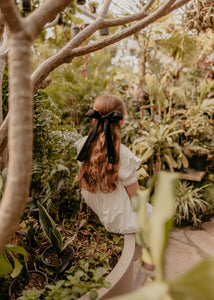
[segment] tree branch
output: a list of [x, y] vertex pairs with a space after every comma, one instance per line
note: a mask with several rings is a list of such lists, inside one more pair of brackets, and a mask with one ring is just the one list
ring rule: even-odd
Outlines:
[[[65, 10], [63, 9], [71, 3], [69, 2], [75, 1], [73, 0], [53, 0], [55, 1], [48, 0], [50, 1], [45, 1], [42, 5], [35, 10], [27, 17], [24, 20], [26, 28], [33, 39], [34, 38], [41, 32], [47, 22], [48, 23], [51, 19], [52, 21], [60, 11]], [[3, 1], [5, 0], [0, 0]]]
[[[31, 77], [33, 82], [34, 92], [36, 92], [41, 84], [52, 71], [59, 66], [65, 63], [70, 63], [74, 57], [80, 56], [95, 51], [99, 50], [109, 45], [119, 41], [139, 31], [144, 28], [152, 22], [189, 2], [191, 0], [178, 0], [175, 2], [172, 0], [167, 2], [156, 11], [146, 16], [145, 9], [148, 9], [152, 4], [155, 0], [150, 0], [144, 7], [140, 13], [130, 16], [122, 18], [115, 20], [97, 20], [92, 24], [88, 26], [70, 41], [68, 45], [63, 48], [55, 55], [49, 58], [40, 65], [34, 72]], [[134, 16], [136, 21], [140, 17], [144, 19], [132, 26], [101, 41], [96, 42], [91, 45], [77, 47], [88, 38], [92, 34], [98, 29], [102, 26], [111, 24], [111, 26], [115, 26], [115, 22], [118, 22], [119, 25], [124, 24], [128, 21], [134, 21], [133, 16]], [[0, 133], [8, 129], [8, 118], [6, 118], [0, 128]], [[0, 151], [1, 149], [1, 143], [0, 145]]]
[[95, 43], [89, 45], [71, 49], [71, 56], [72, 58], [83, 55], [102, 49], [107, 46], [115, 43], [141, 30], [158, 19], [168, 14], [174, 10], [189, 2], [191, 0], [179, 0], [175, 3], [173, 5], [174, 0], [170, 0], [167, 2], [157, 10], [146, 17], [144, 19], [124, 30], [100, 41], [94, 42]]
[[105, 0], [105, 1], [102, 7], [101, 11], [98, 16], [98, 17], [103, 18], [107, 15], [109, 8], [111, 4], [112, 0]]
[[10, 29], [10, 31], [15, 33], [18, 32], [24, 28], [23, 25], [21, 17], [18, 12], [13, 0], [9, 0], [5, 1], [6, 0], [0, 0], [0, 7], [4, 16], [5, 19]]
[[5, 20], [3, 15], [1, 11], [0, 12], [0, 38], [1, 40], [4, 30], [5, 24]]

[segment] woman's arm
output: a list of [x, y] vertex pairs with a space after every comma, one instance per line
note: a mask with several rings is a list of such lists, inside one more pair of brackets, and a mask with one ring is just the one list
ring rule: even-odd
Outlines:
[[137, 181], [136, 182], [130, 185], [126, 186], [125, 187], [126, 190], [129, 196], [130, 200], [131, 200], [132, 197], [137, 195], [137, 191], [139, 190], [139, 185]]

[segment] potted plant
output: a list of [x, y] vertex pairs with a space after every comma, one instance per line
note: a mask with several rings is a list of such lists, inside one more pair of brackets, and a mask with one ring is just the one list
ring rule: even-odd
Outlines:
[[[164, 168], [168, 168], [172, 171], [181, 169], [182, 167], [187, 168], [189, 164], [181, 146], [179, 145], [178, 140], [180, 136], [184, 131], [181, 129], [177, 129], [176, 126], [177, 122], [175, 121], [170, 124], [166, 124], [150, 122], [144, 120], [140, 122], [145, 130], [142, 130], [142, 135], [133, 142], [131, 146], [134, 153], [138, 155], [141, 159], [145, 166], [146, 162], [151, 168], [149, 175], [155, 174]], [[144, 167], [144, 165], [140, 170], [144, 177], [148, 175]]]
[[198, 171], [205, 171], [207, 167], [208, 156], [211, 152], [210, 145], [212, 144], [207, 143], [204, 141], [203, 140], [201, 141], [198, 139], [194, 139], [194, 140], [186, 142], [184, 145], [184, 151], [189, 160], [189, 164], [190, 168], [192, 168]]
[[48, 279], [45, 273], [42, 272], [37, 270], [32, 270], [27, 272], [27, 278], [18, 277], [14, 279], [10, 285], [9, 290], [9, 295], [11, 300], [15, 300], [21, 296], [23, 291], [23, 290], [35, 288], [41, 291], [39, 292], [42, 293], [45, 287], [48, 282]]
[[197, 228], [201, 223], [203, 218], [211, 212], [211, 205], [207, 201], [203, 200], [203, 195], [202, 190], [211, 185], [204, 185], [198, 188], [194, 187], [194, 185], [189, 183], [186, 181], [179, 181], [179, 183], [176, 192], [175, 207], [176, 211], [174, 219], [177, 226], [186, 225], [192, 225]]
[[79, 33], [80, 29], [78, 26], [74, 26], [73, 28], [72, 26], [72, 36], [75, 36]]
[[80, 5], [84, 5], [86, 2], [86, 0], [77, 0], [77, 4]]
[[105, 27], [107, 28], [103, 28], [99, 30], [100, 35], [103, 36], [110, 34], [109, 33], [109, 27]]
[[32, 5], [31, 0], [23, 0], [21, 1], [22, 11], [25, 12], [31, 12], [32, 8]]
[[64, 13], [62, 12], [60, 12], [58, 16], [58, 25], [63, 25], [64, 23]]
[[42, 262], [46, 265], [55, 269], [57, 273], [57, 274], [63, 272], [71, 263], [75, 253], [73, 248], [70, 244], [72, 240], [76, 237], [74, 236], [63, 243], [63, 239], [53, 220], [46, 210], [42, 204], [38, 202], [39, 214], [39, 218], [41, 226], [44, 232], [51, 243], [51, 246], [50, 246], [44, 250], [41, 256]]
[[91, 12], [92, 13], [96, 13], [96, 10], [98, 6], [98, 3], [94, 1], [90, 1], [92, 2], [89, 2], [89, 8]]

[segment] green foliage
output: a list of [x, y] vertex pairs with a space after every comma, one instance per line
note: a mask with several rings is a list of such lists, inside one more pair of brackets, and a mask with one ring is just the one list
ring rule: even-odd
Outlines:
[[58, 231], [54, 222], [50, 215], [48, 213], [46, 209], [38, 201], [39, 215], [40, 221], [42, 228], [46, 235], [49, 239], [50, 240], [52, 245], [56, 251], [57, 253], [61, 252], [63, 245], [62, 237], [59, 231]]
[[35, 95], [34, 102], [34, 158], [33, 173], [31, 189], [31, 194], [34, 200], [42, 200], [42, 202], [48, 201], [48, 207], [58, 204], [62, 201], [75, 202], [75, 187], [72, 183], [76, 176], [78, 168], [76, 161], [76, 151], [75, 142], [81, 137], [76, 132], [76, 130], [70, 125], [66, 125], [62, 126], [61, 123], [60, 112], [57, 107], [45, 93], [40, 92]]
[[162, 171], [158, 177], [154, 195], [152, 197], [153, 212], [149, 219], [147, 215], [147, 210], [146, 203], [150, 200], [151, 194], [151, 188], [139, 192], [139, 196], [133, 198], [134, 206], [137, 210], [139, 223], [140, 225], [141, 231], [138, 235], [138, 242], [141, 247], [145, 247], [143, 254], [143, 260], [149, 263], [154, 263], [156, 267], [157, 280], [163, 280], [164, 275], [163, 270], [164, 251], [167, 243], [168, 235], [172, 227], [172, 219], [174, 215], [175, 183], [178, 179], [178, 175]]
[[186, 156], [184, 155], [182, 147], [178, 143], [178, 139], [180, 134], [184, 132], [182, 129], [177, 129], [175, 121], [170, 124], [164, 124], [145, 121], [140, 122], [145, 129], [146, 130], [142, 130], [142, 136], [136, 139], [131, 146], [132, 150], [136, 154], [141, 158], [143, 163], [147, 163], [152, 167], [152, 171], [150, 171], [150, 175], [159, 171], [164, 168], [164, 163], [172, 172], [175, 169], [179, 169], [183, 166], [188, 168], [188, 162]]
[[47, 300], [55, 300], [66, 299], [64, 300], [76, 299], [90, 291], [90, 299], [97, 299], [97, 294], [96, 289], [103, 287], [107, 288], [110, 286], [108, 282], [106, 282], [105, 277], [107, 271], [104, 267], [99, 267], [94, 269], [89, 267], [87, 263], [80, 261], [81, 269], [74, 266], [69, 269], [66, 273], [66, 279], [57, 281], [56, 284], [50, 284], [46, 286], [46, 290], [39, 290], [35, 289], [24, 291], [22, 296], [17, 299], [22, 300], [41, 299], [41, 298]]
[[213, 272], [214, 266], [214, 258], [208, 258], [203, 261], [194, 268], [179, 278], [169, 282], [170, 291], [173, 300], [184, 300], [188, 298], [190, 300], [196, 300], [213, 299], [214, 295], [214, 291], [213, 282], [214, 276]]
[[211, 206], [207, 201], [203, 200], [204, 196], [202, 192], [205, 188], [209, 186], [210, 185], [205, 185], [199, 188], [197, 188], [192, 184], [191, 184], [186, 181], [180, 181], [178, 185], [177, 193], [175, 203], [176, 210], [175, 219], [175, 223], [178, 225], [192, 225], [196, 227], [198, 227], [201, 223], [203, 218], [211, 212]]
[[[22, 247], [20, 246], [16, 246], [8, 244], [9, 245], [6, 245], [5, 251], [0, 256], [0, 276], [3, 276], [9, 273], [12, 278], [14, 278], [19, 275], [21, 271], [23, 266], [22, 265], [18, 259], [16, 254], [20, 254], [26, 256], [27, 254], [26, 250]], [[12, 259], [13, 263], [12, 265], [10, 259]]]
[[52, 83], [46, 90], [46, 91], [58, 106], [63, 108], [63, 116], [69, 118], [69, 122], [72, 122], [77, 125], [81, 123], [84, 119], [84, 115], [93, 102], [93, 101], [98, 95], [102, 94], [115, 71], [110, 67], [111, 61], [110, 55], [104, 51], [100, 51], [90, 55], [81, 57], [74, 60], [71, 67], [68, 65], [61, 66], [52, 73]]
[[174, 31], [172, 35], [165, 39], [158, 41], [158, 44], [171, 56], [176, 60], [179, 62], [183, 62], [186, 65], [191, 65], [194, 60], [196, 59], [198, 52], [197, 54], [198, 48], [195, 46], [197, 45], [197, 41], [195, 37], [188, 35], [190, 34], [185, 34], [184, 32], [180, 31], [176, 30], [178, 31]]
[[[214, 299], [214, 288], [213, 286], [214, 274], [213, 270], [214, 266], [214, 259], [210, 258], [206, 259], [200, 263], [194, 268], [182, 276], [171, 281], [166, 281], [164, 274], [163, 263], [164, 252], [171, 226], [172, 218], [174, 214], [174, 207], [175, 191], [174, 186], [176, 175], [162, 172], [159, 175], [157, 188], [155, 192], [153, 204], [154, 206], [154, 210], [150, 219], [146, 219], [146, 204], [150, 197], [151, 190], [146, 190], [140, 193], [139, 196], [133, 199], [135, 206], [137, 209], [141, 229], [140, 236], [141, 246], [146, 246], [147, 254], [149, 254], [156, 268], [157, 276], [150, 283], [131, 293], [117, 297], [111, 298], [111, 300], [127, 300], [131, 299], [136, 300], [142, 299], [147, 300], [187, 300], [185, 299], [195, 300]], [[143, 251], [143, 260], [147, 259], [146, 258]]]

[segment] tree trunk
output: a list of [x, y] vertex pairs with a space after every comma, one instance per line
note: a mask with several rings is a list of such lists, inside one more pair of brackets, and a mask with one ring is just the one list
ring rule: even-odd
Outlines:
[[9, 154], [10, 158], [9, 163], [8, 175], [4, 194], [0, 204], [0, 252], [1, 254], [6, 244], [17, 228], [24, 209], [26, 200], [28, 196], [31, 178], [32, 158], [32, 143], [33, 139], [32, 112], [33, 108], [32, 103], [31, 61], [31, 41], [20, 32], [18, 33], [11, 33], [9, 40], [9, 63], [9, 88], [10, 92], [9, 99], [9, 106], [10, 112], [8, 137], [9, 149]]

